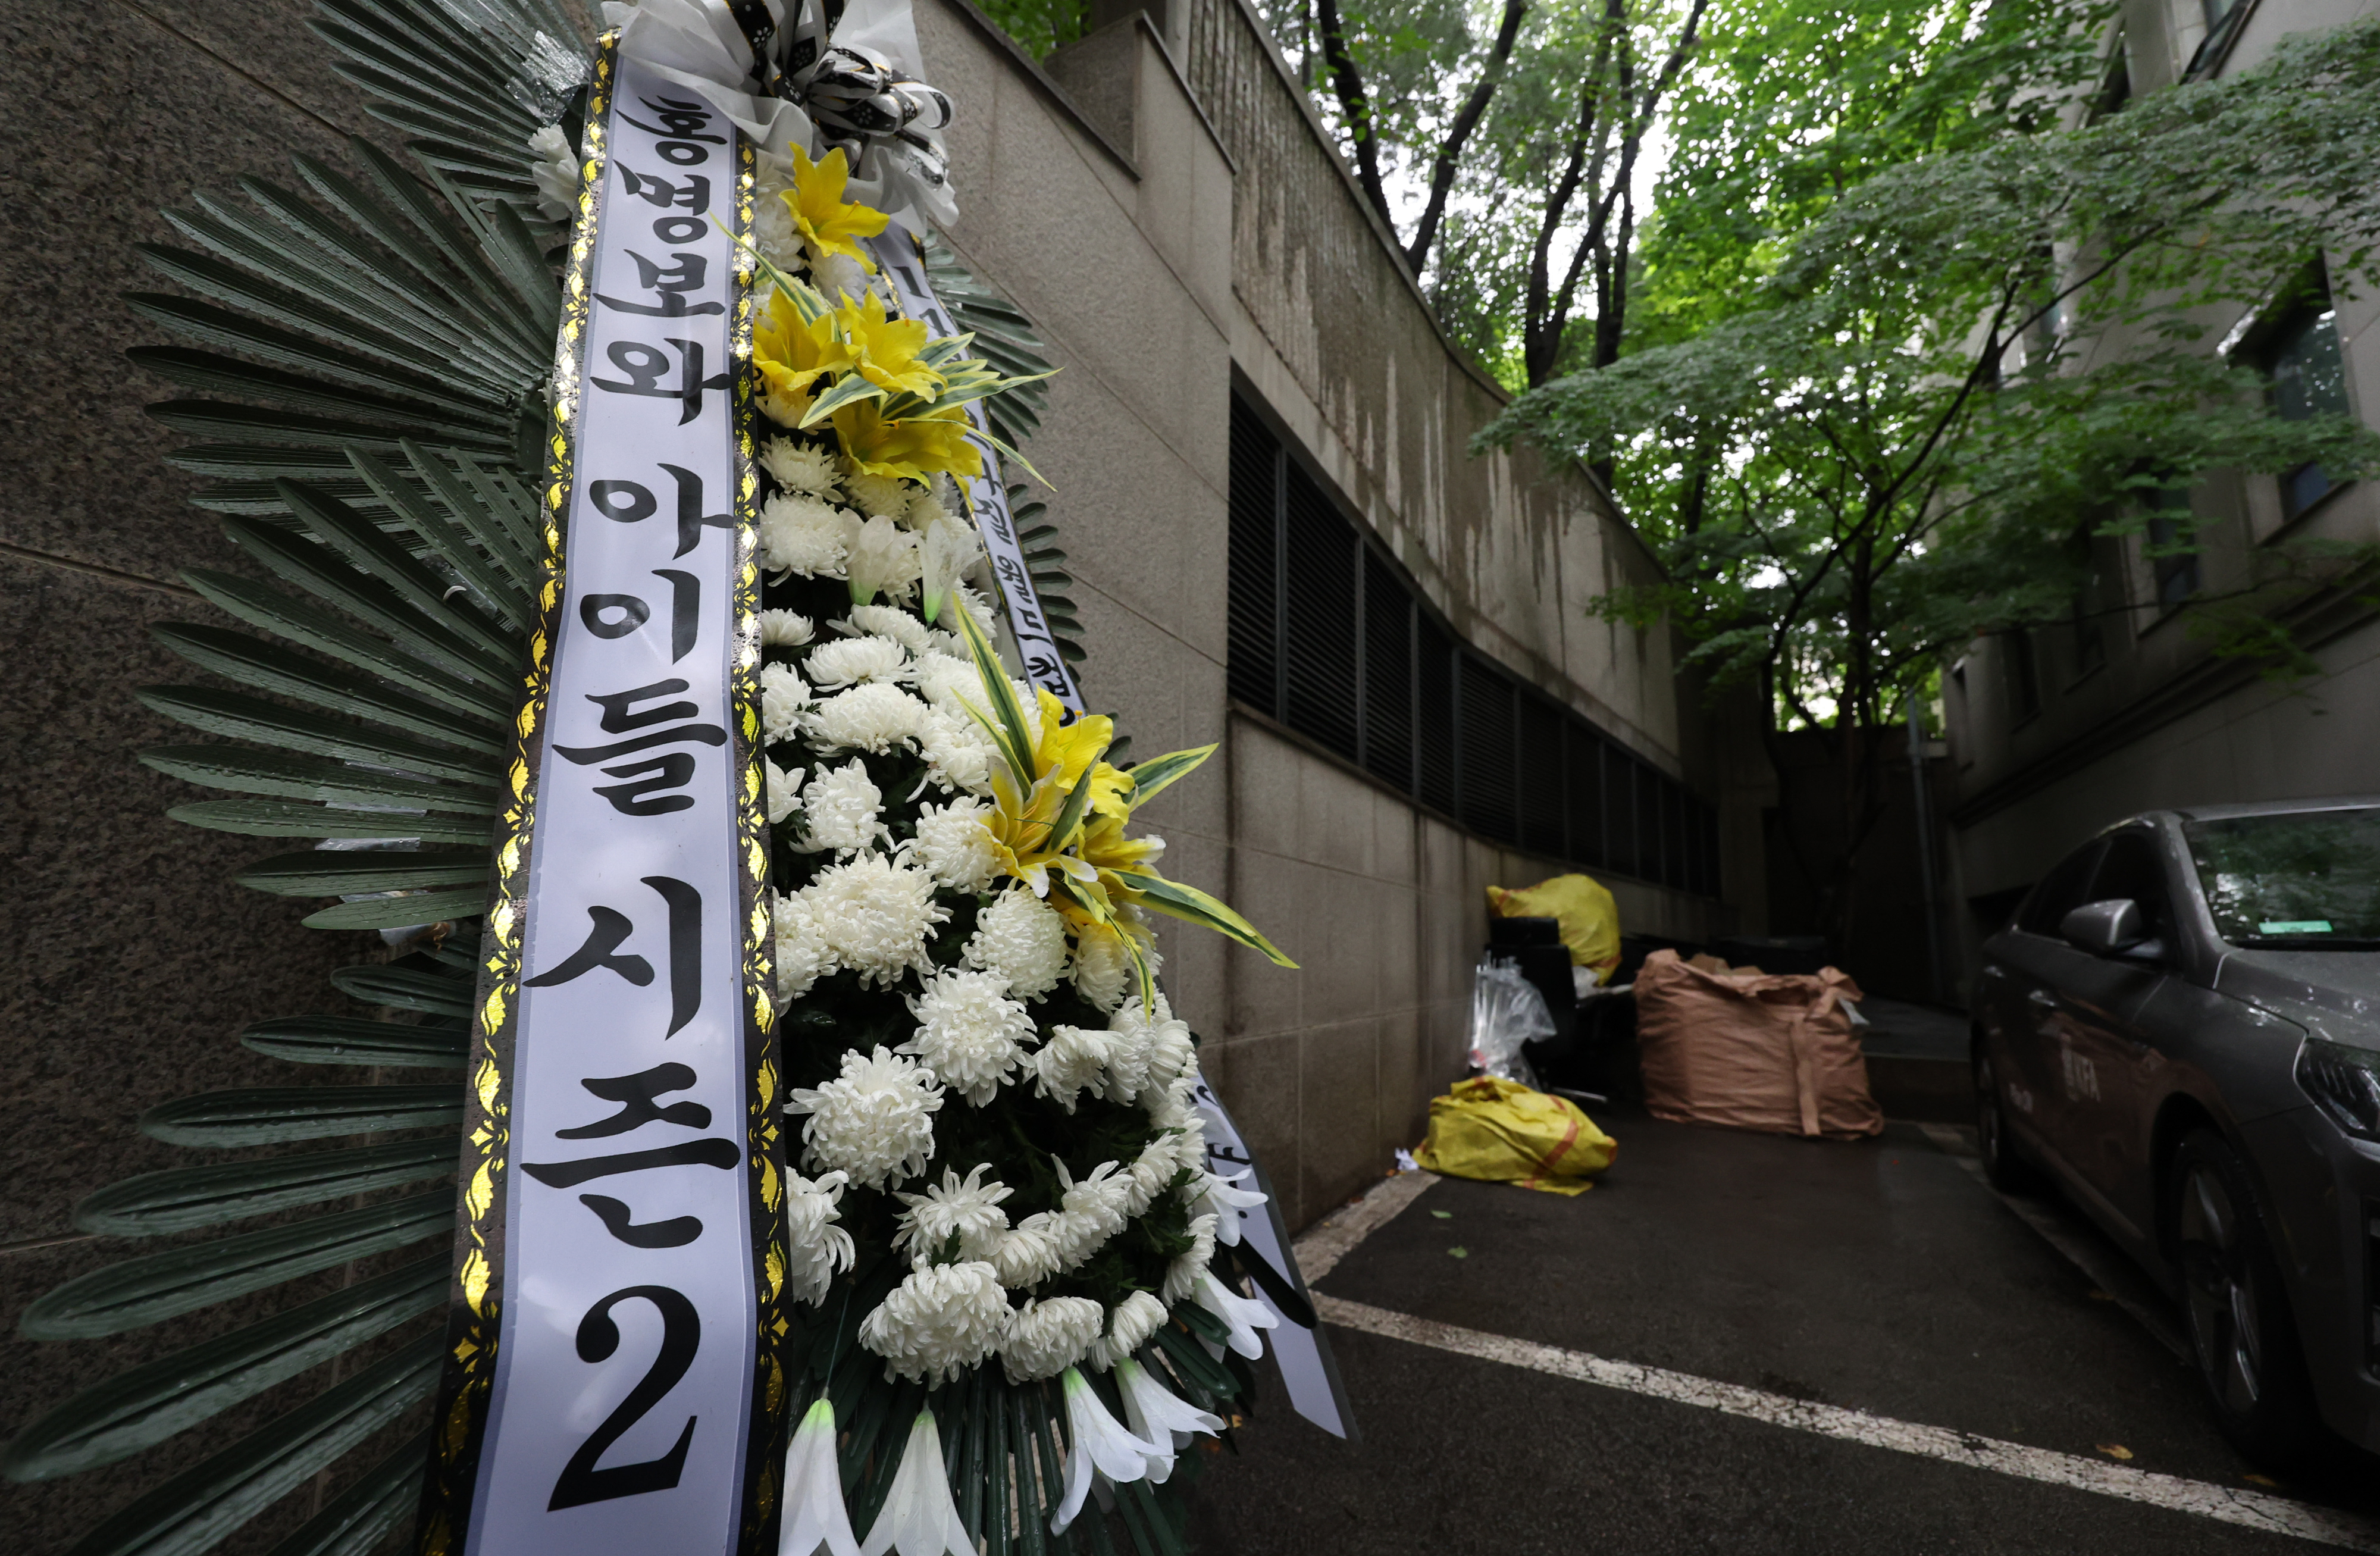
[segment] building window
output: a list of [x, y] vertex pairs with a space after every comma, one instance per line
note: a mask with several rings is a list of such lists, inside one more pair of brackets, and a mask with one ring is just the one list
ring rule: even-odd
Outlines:
[[1388, 554], [1349, 518], [1249, 404], [1234, 394], [1231, 410], [1226, 676], [1231, 696], [1481, 834], [1539, 854], [1709, 895], [1718, 890], [1717, 808], [1622, 750], [1601, 731], [1463, 645], [1421, 599]]
[[2105, 641], [2102, 628], [2100, 586], [2091, 530], [2088, 526], [2077, 530], [2070, 543], [2085, 578], [2072, 599], [2071, 644], [2077, 680], [2103, 667], [2106, 660]]
[[2039, 687], [2034, 644], [2029, 630], [2014, 629], [2003, 634], [2005, 671], [2013, 721], [2020, 723], [2035, 715], [2040, 708]]
[[[2275, 415], [2285, 421], [2349, 415], [2344, 366], [2334, 310], [2325, 292], [2285, 317], [2276, 334], [2268, 362], [2271, 401]], [[2281, 477], [2284, 515], [2293, 519], [2328, 493], [2336, 484], [2318, 464], [2309, 463]]]
[[2168, 489], [2153, 494], [2145, 529], [2147, 556], [2155, 583], [2155, 596], [2161, 609], [2169, 610], [2186, 602], [2201, 589], [2201, 559], [2196, 545], [2188, 492]]

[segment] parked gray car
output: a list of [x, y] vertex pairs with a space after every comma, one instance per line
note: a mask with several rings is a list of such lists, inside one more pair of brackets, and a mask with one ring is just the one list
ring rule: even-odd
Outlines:
[[2380, 796], [2155, 812], [2112, 826], [2050, 870], [1985, 948], [1973, 1014], [1982, 1156], [1996, 1185], [2020, 1192], [2049, 1176], [2185, 1307], [2198, 1362], [2226, 1434], [2250, 1458], [2279, 1468], [2320, 1448], [2320, 1422], [2363, 1448], [2380, 1450]]

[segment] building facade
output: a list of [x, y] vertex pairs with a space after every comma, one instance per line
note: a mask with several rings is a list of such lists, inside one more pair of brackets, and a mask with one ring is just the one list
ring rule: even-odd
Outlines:
[[[2076, 546], [2087, 549], [2095, 575], [2070, 625], [1979, 640], [1945, 675], [1943, 699], [1955, 798], [1948, 814], [1958, 917], [1968, 949], [1998, 928], [2025, 889], [2065, 853], [2098, 829], [2137, 810], [2173, 806], [2380, 792], [2380, 751], [2358, 733], [2380, 701], [2380, 613], [2357, 590], [2323, 590], [2289, 605], [2282, 619], [2320, 666], [2319, 676], [2292, 686], [2272, 684], [2245, 662], [2217, 658], [2192, 626], [2192, 598], [2244, 588], [2259, 577], [2259, 552], [2285, 540], [2321, 538], [2362, 543], [2380, 537], [2380, 492], [2309, 467], [2279, 476], [2221, 472], [2184, 494], [2196, 525], [2193, 548], [2180, 552], [2171, 533], [2090, 538], [2089, 516], [2078, 515]], [[2330, 291], [2317, 261], [2303, 277], [2274, 277], [2280, 303], [2243, 318], [2215, 321], [2209, 338], [2269, 379], [2275, 410], [2283, 416], [2347, 412], [2380, 425], [2380, 298]], [[2127, 0], [2108, 51], [2108, 79], [2120, 92], [2142, 93], [2251, 67], [2291, 32], [2334, 28], [2369, 13], [2370, 6], [2332, 0]]]

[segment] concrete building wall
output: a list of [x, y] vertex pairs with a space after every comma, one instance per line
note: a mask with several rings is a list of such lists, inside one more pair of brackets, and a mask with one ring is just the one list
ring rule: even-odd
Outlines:
[[[1153, 808], [1173, 870], [1223, 893], [1303, 966], [1293, 973], [1196, 934], [1164, 934], [1173, 997], [1206, 1039], [1206, 1065], [1271, 1171], [1293, 1225], [1316, 1218], [1388, 1166], [1394, 1148], [1418, 1140], [1429, 1099], [1463, 1072], [1470, 967], [1485, 937], [1485, 886], [1524, 884], [1569, 867], [1482, 840], [1264, 716], [1230, 702], [1225, 689], [1229, 398], [1234, 387], [1262, 403], [1347, 512], [1370, 528], [1463, 638], [1707, 797], [1719, 797], [1718, 719], [1679, 687], [1670, 637], [1593, 622], [1585, 603], [1616, 582], [1655, 577], [1652, 556], [1584, 471], [1522, 450], [1474, 459], [1466, 444], [1504, 403], [1500, 391], [1446, 342], [1253, 15], [1239, 0], [1206, 0], [1120, 18], [1034, 70], [959, 0], [918, 9], [930, 73], [967, 107], [951, 133], [962, 209], [953, 246], [1035, 316], [1064, 367], [1036, 456], [1049, 475], [1090, 635], [1086, 686], [1095, 706], [1123, 710], [1140, 754], [1221, 738], [1224, 760]], [[1720, 929], [1718, 904], [1645, 882], [1611, 880], [1629, 930], [1698, 941]]]
[[[2007, 639], [1981, 639], [1946, 678], [1945, 706], [1959, 801], [1950, 814], [1957, 891], [1972, 908], [1962, 918], [1969, 946], [1994, 927], [1988, 916], [2095, 830], [2137, 810], [2161, 807], [2380, 792], [2380, 750], [2362, 734], [2380, 711], [2380, 617], [2352, 594], [2320, 593], [2286, 615], [2321, 666], [2320, 675], [2288, 688], [2271, 685], [2245, 664], [2216, 659], [2188, 609], [2160, 605], [2153, 565], [2136, 538], [2097, 540], [2093, 552], [2104, 618], [2095, 662], [2074, 629], [2053, 627], [2031, 635], [2039, 711], [2024, 713], [2014, 680], [2022, 661]], [[2341, 486], [2291, 518], [2276, 478], [2226, 471], [2202, 482], [2189, 497], [2200, 528], [2202, 589], [2215, 594], [2251, 585], [2276, 542], [2311, 537], [2363, 543], [2380, 538], [2380, 488]], [[2135, 91], [2159, 90], [2180, 79], [2207, 32], [2207, 14], [2197, 0], [2130, 0], [2123, 12], [2125, 55]], [[2370, 13], [2371, 5], [2326, 0], [2237, 0], [2247, 8], [2225, 53], [2209, 50], [2218, 76], [2253, 67], [2289, 33], [2331, 28]], [[2380, 297], [2340, 289], [2333, 297], [2351, 409], [2367, 422], [2380, 424]], [[2209, 319], [2215, 341], [2238, 321]]]

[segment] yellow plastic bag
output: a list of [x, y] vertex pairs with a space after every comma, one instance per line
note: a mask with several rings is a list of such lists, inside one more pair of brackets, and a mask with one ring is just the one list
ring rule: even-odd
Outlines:
[[1550, 917], [1559, 919], [1560, 939], [1570, 949], [1573, 965], [1593, 967], [1606, 979], [1621, 962], [1619, 915], [1611, 893], [1588, 876], [1572, 873], [1550, 878], [1531, 887], [1511, 890], [1492, 885], [1487, 888], [1492, 912], [1501, 917]]
[[1604, 1134], [1571, 1101], [1495, 1076], [1479, 1076], [1461, 1082], [1431, 1101], [1427, 1137], [1415, 1159], [1421, 1167], [1438, 1173], [1488, 1181], [1511, 1182], [1524, 1187], [1573, 1197], [1587, 1190], [1616, 1156], [1617, 1142]]

